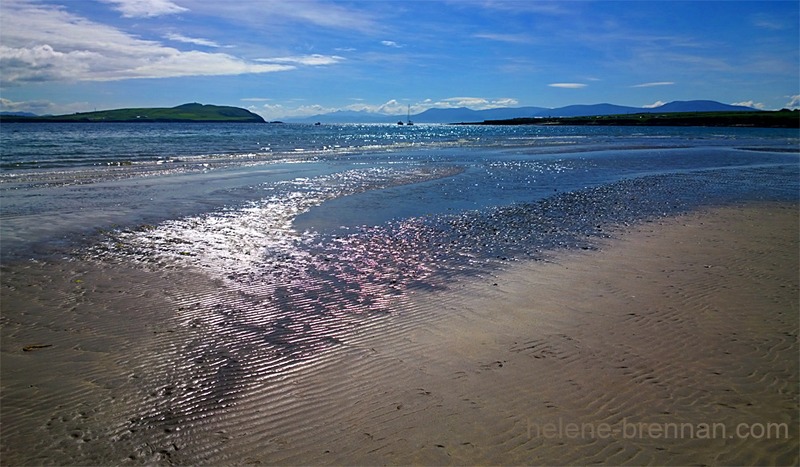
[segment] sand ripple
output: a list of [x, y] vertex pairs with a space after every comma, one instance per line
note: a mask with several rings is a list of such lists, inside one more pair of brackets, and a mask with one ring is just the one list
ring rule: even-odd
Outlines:
[[[548, 261], [510, 262], [495, 257], [493, 270], [473, 251], [459, 257], [460, 264], [477, 266], [468, 274], [448, 274], [446, 284], [429, 280], [432, 264], [446, 270], [447, 261], [416, 247], [435, 228], [396, 230], [406, 236], [359, 235], [339, 237], [334, 262], [311, 247], [302, 274], [219, 277], [201, 268], [77, 260], [6, 267], [3, 272], [2, 455], [6, 464], [215, 464], [238, 463], [303, 464], [669, 464], [791, 464], [797, 462], [798, 282], [797, 247], [797, 207], [729, 209], [640, 224], [618, 241], [594, 244], [602, 250], [545, 255]], [[536, 430], [566, 423], [622, 429], [632, 423], [720, 423], [732, 431], [740, 424], [787, 424], [789, 438], [762, 439], [632, 436], [549, 437]], [[390, 251], [385, 258], [366, 253]]]

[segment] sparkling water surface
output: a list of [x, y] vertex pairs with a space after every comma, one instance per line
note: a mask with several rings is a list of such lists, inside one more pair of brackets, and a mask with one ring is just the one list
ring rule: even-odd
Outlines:
[[[645, 177], [678, 175], [725, 170], [714, 195], [724, 199], [723, 179], [740, 177], [747, 184], [749, 170], [776, 170], [776, 183], [750, 190], [748, 197], [797, 197], [798, 132], [794, 130], [734, 128], [668, 128], [420, 125], [411, 127], [391, 125], [179, 124], [77, 124], [4, 124], [0, 129], [0, 195], [2, 199], [2, 257], [18, 257], [98, 240], [97, 232], [134, 230], [157, 224], [160, 229], [196, 226], [236, 244], [253, 245], [256, 250], [278, 240], [276, 231], [291, 236], [330, 234], [341, 228], [385, 225], [388, 221], [488, 210], [520, 203], [533, 203], [555, 195]], [[227, 224], [244, 222], [250, 227], [242, 231]], [[188, 234], [197, 248], [202, 244], [196, 233]]]

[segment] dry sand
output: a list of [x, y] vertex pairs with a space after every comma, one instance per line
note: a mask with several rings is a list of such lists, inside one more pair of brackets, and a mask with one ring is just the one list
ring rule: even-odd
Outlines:
[[[334, 464], [732, 464], [798, 464], [798, 354], [799, 218], [797, 205], [772, 204], [722, 208], [635, 226], [597, 251], [557, 253], [550, 262], [516, 263], [498, 273], [453, 283], [446, 291], [418, 293], [386, 316], [366, 321], [335, 347], [277, 373], [231, 381], [226, 393], [187, 398], [187, 381], [142, 396], [142, 381], [181, 371], [177, 363], [191, 327], [174, 314], [178, 301], [166, 290], [139, 287], [137, 271], [93, 272], [73, 263], [50, 274], [45, 291], [26, 290], [17, 274], [3, 279], [2, 402], [2, 461], [5, 465], [33, 463]], [[147, 429], [142, 414], [147, 407], [170, 407], [150, 423], [166, 429]], [[115, 301], [136, 298], [139, 316], [124, 316]], [[70, 309], [62, 298], [25, 303], [36, 294], [59, 293], [73, 301]], [[164, 271], [160, 280], [189, 281], [182, 271]], [[200, 290], [219, 286], [194, 276], [190, 281]], [[55, 303], [62, 303], [63, 315], [47, 317]], [[181, 427], [167, 424], [179, 412], [184, 415]], [[23, 352], [22, 347], [33, 344], [54, 345]], [[108, 304], [102, 309], [90, 306], [94, 301]]]

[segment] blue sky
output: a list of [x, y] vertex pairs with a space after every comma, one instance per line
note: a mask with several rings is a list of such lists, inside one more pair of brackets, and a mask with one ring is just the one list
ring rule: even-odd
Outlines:
[[170, 107], [191, 101], [245, 107], [270, 119], [346, 110], [403, 113], [410, 104], [412, 114], [434, 107], [469, 107], [474, 109], [527, 106], [553, 107], [604, 102], [641, 107], [677, 100], [708, 99], [769, 109], [800, 106], [800, 1], [657, 1], [407, 0], [403, 1], [247, 0], [0, 0], [0, 110], [56, 114], [124, 107]]

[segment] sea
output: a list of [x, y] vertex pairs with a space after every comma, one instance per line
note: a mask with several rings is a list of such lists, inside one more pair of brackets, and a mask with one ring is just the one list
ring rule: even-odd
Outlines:
[[[223, 267], [210, 251], [236, 249], [237, 255], [246, 255], [248, 265], [266, 260], [270, 250], [290, 244], [301, 249], [324, 238], [373, 229], [389, 231], [410, 223], [450, 231], [441, 235], [458, 237], [458, 223], [511, 222], [538, 210], [565, 235], [585, 236], [570, 209], [585, 209], [579, 217], [591, 225], [631, 222], [655, 215], [666, 215], [707, 204], [754, 200], [797, 200], [800, 133], [792, 129], [550, 126], [218, 124], [148, 124], [12, 123], [0, 125], [0, 233], [3, 261], [54, 253], [78, 247], [94, 249], [109, 239], [143, 245], [161, 235], [190, 241], [193, 258], [211, 268]], [[549, 248], [558, 243], [530, 222], [512, 235], [537, 236], [519, 243], [508, 255], [519, 256], [521, 250]], [[183, 252], [178, 246], [141, 254], [174, 255]], [[611, 209], [624, 193], [631, 194], [621, 209]], [[488, 250], [502, 249], [488, 239]], [[233, 246], [247, 244], [245, 252]]]
[[[177, 448], [234, 414], [237, 399], [265, 396], [264, 384], [289, 382], [299, 366], [351, 342], [358, 330], [390, 318], [403, 321], [400, 303], [411, 294], [434, 293], [473, 278], [492, 282], [492, 273], [518, 261], [551, 261], [561, 252], [599, 249], [624, 228], [706, 208], [754, 203], [800, 201], [800, 131], [763, 128], [427, 125], [170, 123], [3, 123], [0, 127], [0, 254], [4, 343], [47, 345], [54, 373], [102, 357], [102, 371], [79, 370], [87, 381], [60, 382], [64, 397], [32, 396], [27, 382], [4, 376], [4, 439], [36, 447], [26, 453], [3, 451], [21, 463], [72, 463], [167, 462], [169, 455], [189, 464], [217, 458]], [[65, 443], [75, 428], [47, 421], [47, 413], [86, 413], [75, 407], [92, 407], [95, 438], [117, 441], [117, 448]], [[58, 367], [59, 350], [82, 354]], [[139, 336], [135, 323], [146, 318], [153, 322]], [[17, 359], [18, 348], [3, 348], [8, 358]], [[433, 306], [431, 314], [448, 312]]]
[[217, 124], [201, 123], [113, 123], [103, 124], [13, 123], [0, 126], [0, 260], [4, 263], [56, 257], [111, 258], [141, 264], [178, 263], [233, 283], [272, 281], [276, 267], [319, 273], [331, 262], [370, 271], [371, 281], [392, 283], [395, 289], [485, 267], [484, 262], [540, 259], [545, 252], [567, 248], [590, 249], [614, 228], [713, 205], [760, 201], [797, 201], [800, 194], [800, 132], [792, 129], [562, 126]]

